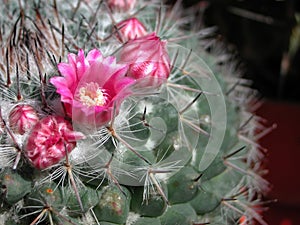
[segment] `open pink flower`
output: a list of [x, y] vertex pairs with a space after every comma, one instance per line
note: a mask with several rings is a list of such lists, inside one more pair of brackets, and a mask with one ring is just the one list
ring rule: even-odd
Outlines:
[[151, 86], [160, 84], [168, 78], [170, 73], [170, 59], [166, 47], [166, 41], [162, 41], [155, 33], [151, 33], [151, 34], [138, 38], [128, 41], [122, 49], [120, 53], [120, 63], [127, 64], [129, 65], [128, 76], [137, 79], [143, 78], [146, 82], [142, 83], [146, 86]]
[[84, 136], [82, 133], [73, 131], [71, 124], [63, 118], [58, 116], [48, 116], [39, 121], [33, 128], [28, 138], [27, 142], [25, 146], [25, 154], [29, 160], [35, 167], [39, 169], [43, 169], [55, 164], [65, 157], [66, 151], [71, 152], [75, 148], [77, 140], [84, 138]]
[[63, 77], [54, 77], [49, 81], [57, 88], [57, 92], [61, 95], [61, 100], [64, 104], [67, 114], [72, 117], [73, 123], [99, 127], [109, 122], [113, 111], [113, 107], [118, 108], [122, 101], [129, 93], [126, 88], [136, 80], [125, 76], [128, 68], [127, 65], [118, 65], [115, 61], [115, 57], [110, 57], [104, 58], [99, 50], [93, 49], [85, 58], [83, 50], [80, 50], [77, 56], [73, 54], [68, 54], [69, 63], [59, 63], [58, 68]]
[[143, 37], [143, 36], [147, 35], [147, 32], [145, 27], [138, 19], [133, 17], [122, 21], [117, 24], [116, 27], [118, 30], [117, 37], [122, 41], [126, 41], [131, 40], [137, 38]]

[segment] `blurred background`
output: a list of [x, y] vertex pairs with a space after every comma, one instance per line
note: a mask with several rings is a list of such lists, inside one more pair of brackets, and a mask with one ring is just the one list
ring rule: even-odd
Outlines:
[[[227, 50], [233, 53], [242, 65], [244, 76], [252, 81], [252, 87], [260, 92], [263, 104], [256, 114], [264, 118], [269, 126], [276, 124], [277, 128], [260, 140], [261, 145], [268, 149], [266, 157], [266, 162], [269, 172], [267, 178], [272, 185], [272, 191], [266, 196], [266, 200], [271, 202], [266, 205], [270, 208], [264, 215], [265, 220], [271, 225], [300, 225], [300, 219], [300, 0], [294, 0], [209, 0], [183, 0], [184, 7], [188, 8], [192, 7], [200, 12], [204, 12], [204, 14], [199, 13], [199, 21], [203, 17], [205, 27], [217, 26], [216, 36], [226, 43]], [[170, 0], [169, 3], [174, 3], [175, 1]]]

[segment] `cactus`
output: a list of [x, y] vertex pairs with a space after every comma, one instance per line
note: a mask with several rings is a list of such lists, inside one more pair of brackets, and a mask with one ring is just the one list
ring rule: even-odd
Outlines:
[[262, 161], [265, 150], [255, 141], [267, 131], [252, 112], [255, 105], [255, 92], [248, 88], [248, 81], [239, 78], [239, 71], [220, 43], [211, 38], [212, 28], [195, 29], [193, 16], [180, 10], [180, 1], [172, 7], [165, 6], [160, 1], [150, 0], [146, 1], [114, 0], [101, 1], [91, 0], [65, 1], [57, 0], [49, 1], [2, 0], [0, 26], [0, 83], [1, 87], [0, 142], [0, 168], [1, 196], [0, 223], [5, 225], [14, 224], [89, 224], [114, 225], [121, 224], [136, 225], [153, 224], [157, 225], [240, 224], [265, 223], [261, 214], [263, 207], [262, 195], [268, 188], [268, 184], [263, 178]]

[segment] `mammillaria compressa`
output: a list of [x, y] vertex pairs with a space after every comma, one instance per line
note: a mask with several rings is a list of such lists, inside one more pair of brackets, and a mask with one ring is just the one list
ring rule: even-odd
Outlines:
[[208, 28], [192, 32], [194, 18], [180, 10], [179, 2], [172, 9], [155, 0], [131, 1], [89, 0], [65, 1], [57, 0], [49, 1], [2, 0], [0, 10], [0, 99], [1, 103], [0, 126], [0, 173], [1, 193], [0, 224], [9, 225], [59, 224], [110, 225], [146, 225], [252, 224], [256, 222], [266, 224], [261, 215], [263, 207], [261, 197], [268, 188], [268, 184], [261, 176], [265, 173], [262, 168], [263, 150], [256, 142], [263, 128], [259, 119], [251, 113], [251, 107], [255, 102], [254, 92], [247, 87], [247, 81], [240, 79], [238, 69], [219, 43], [210, 38], [214, 29]]

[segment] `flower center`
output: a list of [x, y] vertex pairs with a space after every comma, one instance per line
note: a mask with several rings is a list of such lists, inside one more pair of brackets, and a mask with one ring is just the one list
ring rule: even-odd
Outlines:
[[98, 84], [93, 82], [91, 82], [86, 84], [85, 85], [85, 86], [80, 88], [79, 91], [79, 98], [82, 103], [87, 106], [101, 106], [105, 105], [108, 98], [108, 94], [103, 90], [105, 89], [100, 88]]

